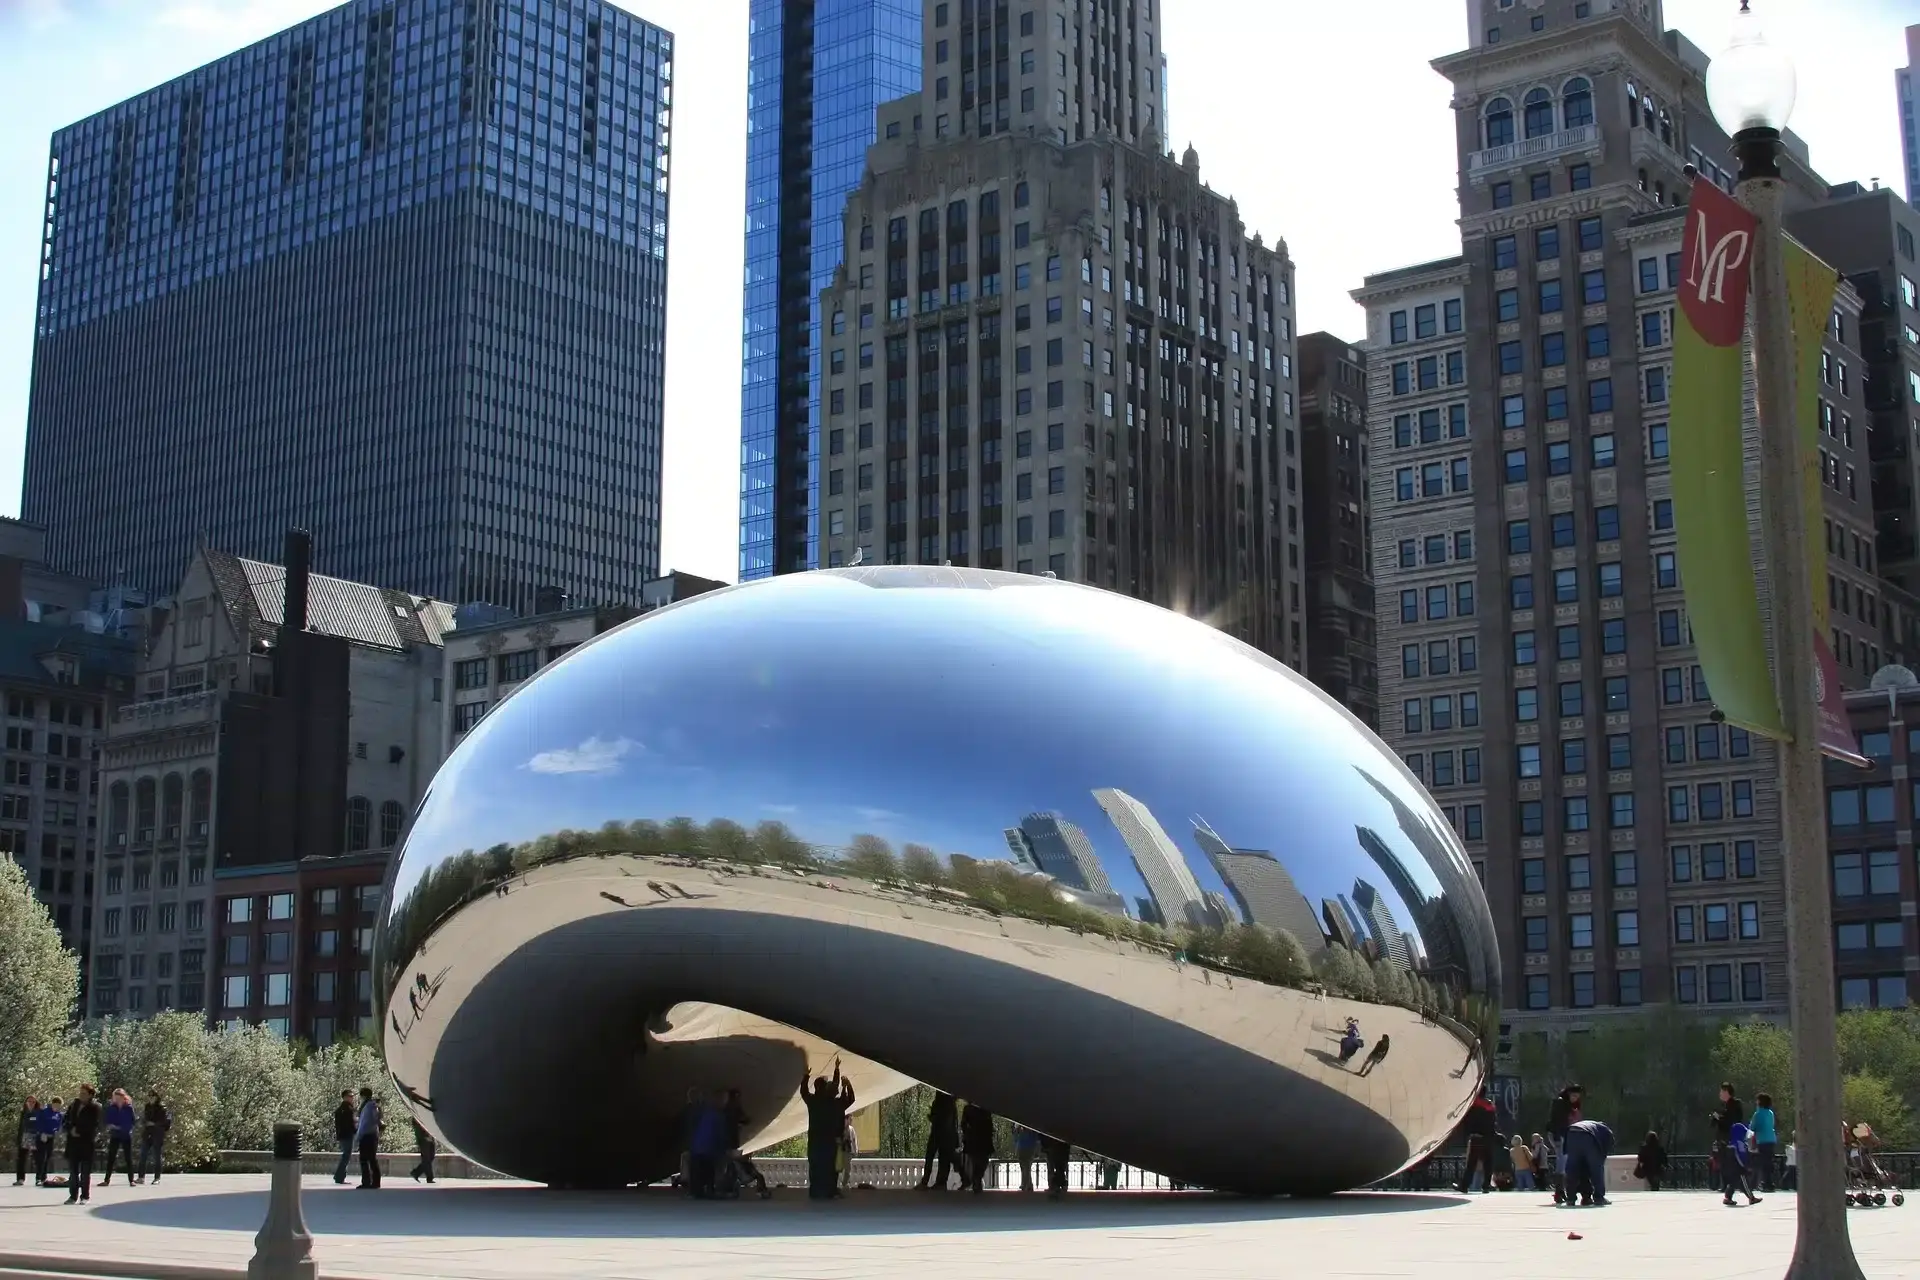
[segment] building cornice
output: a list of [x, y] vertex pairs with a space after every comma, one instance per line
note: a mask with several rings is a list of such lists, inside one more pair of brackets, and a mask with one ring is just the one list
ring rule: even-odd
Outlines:
[[[1464, 257], [1432, 264], [1430, 269], [1405, 269], [1405, 274], [1386, 273], [1392, 278], [1374, 277], [1357, 289], [1350, 291], [1350, 297], [1364, 307], [1385, 303], [1398, 298], [1428, 291], [1437, 286], [1467, 283], [1471, 270]], [[1368, 350], [1364, 342], [1353, 344], [1363, 351]]]

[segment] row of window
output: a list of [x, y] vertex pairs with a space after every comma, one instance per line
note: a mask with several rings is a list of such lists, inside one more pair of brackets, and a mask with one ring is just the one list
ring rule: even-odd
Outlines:
[[[1757, 961], [1726, 962], [1678, 966], [1674, 970], [1674, 997], [1678, 1004], [1756, 1002], [1765, 1000], [1764, 964]], [[1614, 972], [1614, 1003], [1623, 1006], [1640, 1006], [1644, 999], [1641, 969], [1622, 969]], [[1568, 1005], [1575, 1008], [1589, 1008], [1597, 1005], [1597, 975], [1587, 970], [1568, 974]], [[1524, 1006], [1531, 1011], [1552, 1008], [1550, 975], [1534, 973], [1525, 976]]]
[[1451, 639], [1438, 639], [1422, 643], [1402, 645], [1402, 675], [1410, 679], [1425, 676], [1445, 676], [1457, 671], [1464, 674], [1477, 671], [1477, 636], [1466, 635]]
[[1434, 584], [1424, 589], [1414, 588], [1403, 589], [1400, 594], [1400, 622], [1411, 623], [1421, 620], [1423, 598], [1427, 620], [1443, 620], [1450, 616], [1467, 617], [1475, 615], [1475, 580], [1468, 579], [1449, 584]]
[[[244, 1010], [251, 1007], [254, 990], [254, 975], [238, 974], [220, 979], [221, 1009], [226, 1010]], [[260, 975], [259, 992], [262, 1006], [270, 1008], [286, 1007], [292, 1003], [292, 974], [288, 972], [271, 972]], [[313, 999], [320, 1004], [332, 1003], [340, 997], [338, 977], [334, 972], [327, 971], [313, 974]], [[371, 1004], [373, 991], [371, 969], [361, 969], [354, 972], [354, 999], [364, 1006]]]
[[[261, 933], [257, 956], [252, 956], [252, 935], [243, 933], [226, 935], [221, 942], [221, 963], [228, 967], [241, 967], [251, 963], [250, 957], [264, 963], [284, 963], [292, 959], [292, 933], [284, 929]], [[370, 926], [362, 926], [355, 929], [344, 931], [332, 928], [313, 930], [311, 937], [311, 955], [321, 958], [331, 958], [340, 954], [343, 937], [350, 938], [357, 953], [363, 956], [372, 956], [374, 929]]]
[[[1587, 854], [1572, 854], [1563, 859], [1563, 889], [1569, 891], [1591, 891], [1595, 886], [1592, 871], [1592, 856]], [[1539, 857], [1522, 858], [1520, 865], [1522, 894], [1539, 895], [1548, 892], [1546, 859]], [[1622, 850], [1611, 853], [1612, 884], [1619, 888], [1637, 886], [1637, 851]]]
[[1398, 547], [1398, 562], [1401, 569], [1415, 568], [1421, 563], [1433, 565], [1446, 563], [1449, 559], [1449, 545], [1452, 550], [1451, 559], [1455, 561], [1471, 561], [1473, 557], [1473, 535], [1471, 530], [1460, 530], [1450, 534], [1430, 534], [1421, 539], [1409, 538], [1400, 540]]
[[[1412, 309], [1412, 336], [1416, 341], [1437, 337], [1443, 330], [1447, 334], [1458, 334], [1464, 330], [1462, 299], [1452, 298], [1437, 304], [1422, 304]], [[1398, 345], [1409, 342], [1409, 311], [1397, 310], [1389, 314], [1389, 336], [1391, 344]]]
[[[1580, 601], [1579, 572], [1574, 566], [1551, 570], [1551, 604], [1571, 604]], [[1594, 565], [1596, 593], [1603, 599], [1623, 595], [1624, 582], [1622, 564], [1616, 560]], [[1530, 610], [1536, 607], [1535, 576], [1530, 574], [1509, 575], [1509, 608], [1514, 611]], [[1662, 551], [1654, 554], [1654, 585], [1656, 589], [1678, 588], [1677, 556], [1673, 551]]]
[[[1543, 201], [1551, 198], [1554, 193], [1553, 173], [1548, 171], [1530, 173], [1527, 178], [1528, 200]], [[1515, 202], [1514, 184], [1510, 179], [1492, 182], [1490, 189], [1491, 206], [1495, 209], [1511, 208]], [[1568, 166], [1568, 187], [1571, 192], [1590, 189], [1592, 185], [1592, 172], [1589, 163], [1579, 162]]]

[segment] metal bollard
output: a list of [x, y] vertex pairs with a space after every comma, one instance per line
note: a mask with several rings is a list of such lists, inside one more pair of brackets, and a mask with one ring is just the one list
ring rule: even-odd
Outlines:
[[312, 1237], [305, 1224], [301, 1207], [302, 1152], [302, 1126], [296, 1123], [276, 1123], [274, 1131], [274, 1148], [269, 1203], [266, 1218], [256, 1237], [256, 1251], [248, 1266], [248, 1280], [318, 1280], [318, 1266], [312, 1255]]

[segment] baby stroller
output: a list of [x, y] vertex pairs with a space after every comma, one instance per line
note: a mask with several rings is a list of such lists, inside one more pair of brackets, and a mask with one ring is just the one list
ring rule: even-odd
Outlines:
[[1889, 1202], [1896, 1207], [1904, 1204], [1904, 1196], [1899, 1189], [1898, 1179], [1889, 1175], [1878, 1165], [1872, 1151], [1880, 1144], [1869, 1125], [1863, 1123], [1854, 1127], [1849, 1136], [1848, 1147], [1848, 1178], [1846, 1196], [1848, 1204], [1855, 1207], [1885, 1207]]

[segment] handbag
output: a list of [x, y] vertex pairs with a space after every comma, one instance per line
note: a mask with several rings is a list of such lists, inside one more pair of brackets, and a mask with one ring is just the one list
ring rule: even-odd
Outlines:
[[1637, 1160], [1632, 1172], [1632, 1176], [1638, 1179], [1645, 1179], [1646, 1175], [1644, 1162]]

